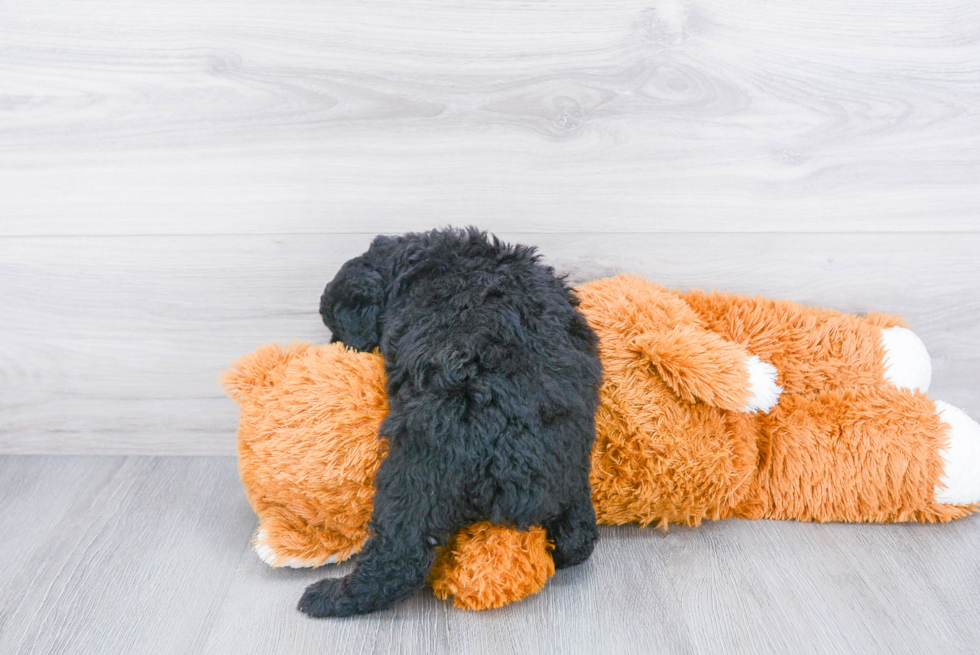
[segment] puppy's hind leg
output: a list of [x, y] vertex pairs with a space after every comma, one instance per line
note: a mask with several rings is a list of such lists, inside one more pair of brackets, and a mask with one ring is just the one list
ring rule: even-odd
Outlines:
[[556, 569], [568, 568], [584, 562], [591, 554], [598, 539], [598, 532], [595, 512], [587, 486], [586, 493], [577, 495], [561, 515], [545, 523], [544, 527], [554, 544], [553, 558]]
[[356, 569], [344, 578], [327, 578], [309, 586], [300, 601], [298, 609], [312, 617], [339, 617], [366, 613], [389, 608], [409, 598], [423, 587], [434, 561], [437, 547], [444, 544], [457, 526], [446, 512], [447, 502], [439, 491], [439, 480], [433, 476], [420, 480], [419, 469], [408, 465], [393, 450], [383, 462], [375, 478], [376, 490], [371, 525], [372, 533], [359, 556]]

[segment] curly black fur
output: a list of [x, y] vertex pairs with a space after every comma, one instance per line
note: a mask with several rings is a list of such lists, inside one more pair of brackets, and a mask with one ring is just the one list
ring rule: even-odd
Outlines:
[[558, 568], [579, 564], [590, 556], [598, 534], [589, 483], [589, 465], [601, 373], [596, 336], [577, 309], [573, 291], [527, 246], [507, 245], [472, 228], [465, 230], [448, 229], [375, 239], [367, 253], [347, 262], [323, 292], [320, 311], [335, 340], [357, 349], [380, 348], [386, 363], [390, 412], [380, 428], [390, 448], [376, 475], [371, 535], [359, 556], [356, 570], [344, 578], [323, 580], [308, 587], [298, 607], [310, 616], [343, 616], [385, 609], [412, 596], [426, 581], [438, 547], [462, 526], [482, 520], [521, 528], [543, 524], [555, 546], [554, 559]]

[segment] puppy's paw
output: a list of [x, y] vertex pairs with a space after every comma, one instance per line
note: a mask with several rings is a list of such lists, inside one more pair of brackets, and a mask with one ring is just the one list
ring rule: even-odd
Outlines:
[[560, 550], [556, 550], [552, 553], [555, 570], [559, 570], [578, 565], [586, 561], [590, 556], [594, 549], [596, 538], [580, 540], [571, 547]]
[[749, 373], [749, 388], [750, 398], [747, 404], [741, 411], [749, 413], [759, 411], [768, 412], [776, 405], [783, 390], [776, 382], [778, 374], [777, 368], [763, 361], [757, 356], [751, 356], [747, 362]]
[[349, 605], [344, 602], [346, 598], [343, 592], [343, 578], [328, 578], [319, 581], [307, 587], [298, 605], [298, 609], [309, 616], [316, 618], [348, 616], [355, 613]]

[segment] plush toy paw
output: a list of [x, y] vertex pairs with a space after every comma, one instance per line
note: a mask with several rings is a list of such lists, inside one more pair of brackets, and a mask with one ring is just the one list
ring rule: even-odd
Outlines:
[[315, 568], [323, 564], [330, 564], [338, 562], [339, 558], [335, 555], [331, 555], [326, 560], [306, 559], [289, 555], [277, 551], [267, 531], [259, 528], [253, 540], [253, 549], [263, 562], [274, 568], [282, 567], [291, 568]]
[[763, 361], [757, 356], [751, 356], [747, 363], [750, 378], [749, 383], [749, 391], [751, 395], [747, 405], [741, 410], [750, 414], [757, 411], [769, 412], [778, 402], [783, 389], [776, 383], [778, 372], [774, 366]]
[[944, 473], [940, 483], [935, 490], [936, 501], [945, 504], [971, 504], [980, 502], [980, 425], [961, 410], [941, 401], [935, 401], [936, 411], [940, 418], [948, 427], [948, 446], [940, 452], [944, 461]]
[[931, 359], [925, 346], [916, 334], [907, 328], [899, 327], [882, 329], [881, 341], [885, 354], [882, 362], [886, 381], [900, 388], [926, 392], [931, 382], [932, 372]]

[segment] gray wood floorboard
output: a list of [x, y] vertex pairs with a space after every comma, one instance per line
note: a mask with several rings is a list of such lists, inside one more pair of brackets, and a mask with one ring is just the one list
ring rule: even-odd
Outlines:
[[[364, 250], [371, 235], [328, 235], [28, 238], [0, 240], [0, 337], [0, 374], [5, 390], [0, 397], [0, 452], [191, 454], [234, 454], [237, 412], [216, 383], [217, 375], [237, 357], [270, 340], [325, 340], [329, 337], [317, 314], [319, 293], [343, 261]], [[547, 260], [577, 282], [625, 271], [643, 274], [672, 287], [718, 288], [777, 297], [853, 312], [884, 311], [905, 315], [931, 351], [935, 370], [932, 394], [980, 418], [980, 264], [980, 234], [761, 234], [503, 235], [539, 245]]]
[[4, 592], [0, 601], [0, 653], [198, 653], [232, 580], [240, 553], [247, 549], [254, 518], [238, 485], [235, 464], [232, 458], [134, 458], [112, 457], [57, 458], [0, 457], [0, 494], [6, 501], [0, 517], [0, 581]]
[[130, 654], [403, 653], [707, 653], [977, 653], [980, 637], [980, 516], [944, 525], [860, 525], [754, 521], [709, 522], [697, 528], [641, 529], [631, 526], [604, 529], [595, 555], [585, 565], [558, 573], [540, 594], [499, 610], [477, 613], [459, 611], [425, 591], [393, 610], [345, 620], [310, 620], [293, 609], [305, 585], [323, 576], [342, 574], [349, 564], [315, 571], [268, 569], [247, 546], [255, 518], [244, 499], [233, 458], [0, 456], [0, 588], [0, 652], [22, 655]]

